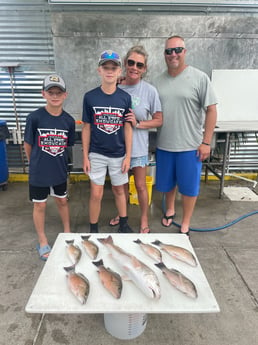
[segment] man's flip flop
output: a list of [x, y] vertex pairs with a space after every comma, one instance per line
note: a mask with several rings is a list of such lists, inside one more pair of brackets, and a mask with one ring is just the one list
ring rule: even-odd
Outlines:
[[190, 230], [186, 232], [182, 232], [180, 228], [180, 230], [179, 233], [187, 235], [190, 239]]
[[117, 216], [113, 218], [112, 218], [109, 223], [109, 226], [113, 227], [119, 225], [120, 219], [120, 218], [121, 217]]
[[41, 260], [45, 261], [47, 260], [49, 255], [51, 251], [51, 247], [48, 244], [42, 247], [41, 248], [39, 244], [37, 244], [36, 248], [38, 252], [39, 256]]
[[[161, 220], [161, 225], [165, 227], [170, 227], [172, 224], [173, 222], [174, 217], [175, 219], [175, 214], [170, 216], [168, 216], [165, 214], [164, 214]], [[168, 220], [172, 220], [172, 221], [169, 225], [165, 225], [163, 222], [164, 218], [167, 222]]]

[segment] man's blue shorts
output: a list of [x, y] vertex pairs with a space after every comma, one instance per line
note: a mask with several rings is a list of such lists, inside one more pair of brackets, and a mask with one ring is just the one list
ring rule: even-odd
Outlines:
[[182, 194], [188, 196], [198, 196], [200, 188], [200, 182], [202, 166], [202, 162], [200, 161], [196, 150], [192, 151], [178, 152], [171, 152], [158, 149], [156, 151], [156, 189], [162, 192], [168, 192], [175, 188], [174, 187], [178, 186], [178, 191]]

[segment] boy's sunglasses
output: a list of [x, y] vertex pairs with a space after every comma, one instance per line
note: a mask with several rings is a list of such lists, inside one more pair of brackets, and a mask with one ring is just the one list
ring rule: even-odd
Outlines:
[[120, 58], [118, 54], [114, 52], [112, 52], [106, 51], [102, 53], [100, 59], [115, 59], [119, 60]]
[[137, 68], [142, 69], [145, 67], [145, 64], [141, 62], [137, 62], [133, 60], [129, 59], [127, 61], [128, 66], [132, 67], [132, 66], [136, 65]]
[[172, 55], [173, 51], [177, 54], [183, 53], [181, 52], [186, 48], [182, 47], [176, 47], [174, 48], [169, 48], [165, 49], [165, 54], [168, 55]]

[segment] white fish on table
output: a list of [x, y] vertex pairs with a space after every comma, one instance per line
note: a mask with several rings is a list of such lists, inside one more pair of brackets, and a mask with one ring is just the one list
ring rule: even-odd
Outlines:
[[160, 284], [157, 276], [154, 271], [141, 261], [134, 256], [126, 252], [121, 248], [113, 243], [112, 235], [105, 238], [100, 238], [98, 239], [101, 243], [107, 247], [110, 252], [112, 257], [115, 261], [120, 267], [129, 279], [133, 281], [136, 286], [148, 297], [154, 299], [158, 299], [161, 297], [161, 293]]

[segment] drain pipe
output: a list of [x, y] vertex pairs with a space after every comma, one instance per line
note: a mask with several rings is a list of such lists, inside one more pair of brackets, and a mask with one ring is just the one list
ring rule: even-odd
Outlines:
[[7, 63], [5, 64], [0, 64], [0, 67], [7, 68], [9, 73], [11, 90], [12, 96], [13, 105], [16, 123], [16, 130], [13, 131], [13, 140], [14, 144], [18, 143], [20, 150], [20, 154], [22, 162], [23, 169], [23, 173], [25, 173], [25, 163], [23, 154], [22, 141], [21, 128], [18, 116], [14, 89], [14, 69], [20, 65], [17, 63]]

